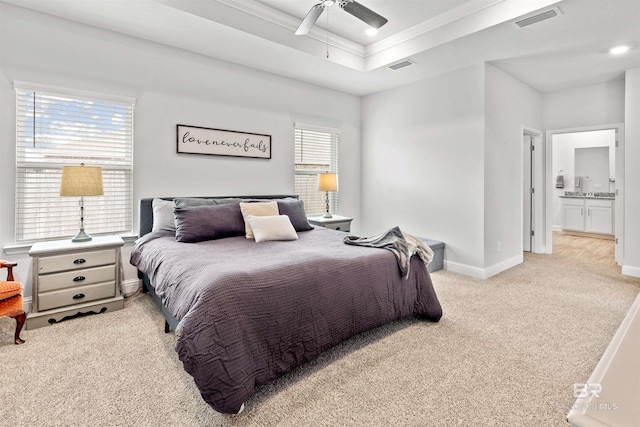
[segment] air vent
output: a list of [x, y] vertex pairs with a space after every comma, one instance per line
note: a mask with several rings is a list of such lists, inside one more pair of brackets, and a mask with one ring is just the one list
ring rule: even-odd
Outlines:
[[556, 7], [544, 11], [520, 20], [515, 22], [515, 26], [516, 25], [521, 28], [543, 21], [557, 16], [561, 14], [561, 11]]
[[416, 63], [410, 60], [404, 60], [399, 62], [388, 66], [389, 69], [396, 70], [410, 66], [415, 64]]

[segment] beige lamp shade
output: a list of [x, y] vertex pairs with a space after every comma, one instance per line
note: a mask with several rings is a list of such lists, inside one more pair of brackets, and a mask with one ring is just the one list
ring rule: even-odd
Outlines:
[[103, 191], [102, 168], [98, 167], [92, 167], [82, 165], [78, 166], [64, 166], [62, 170], [62, 174], [60, 190], [60, 196], [99, 196], [104, 194]]
[[336, 173], [322, 173], [318, 175], [318, 191], [338, 191], [338, 179]]

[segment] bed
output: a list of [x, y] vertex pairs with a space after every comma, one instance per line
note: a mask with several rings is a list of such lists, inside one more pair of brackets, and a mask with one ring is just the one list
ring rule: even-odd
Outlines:
[[[204, 400], [215, 410], [222, 413], [239, 413], [255, 388], [281, 376], [350, 337], [393, 321], [414, 316], [436, 323], [443, 314], [424, 261], [411, 256], [408, 277], [402, 277], [395, 256], [388, 250], [344, 244], [345, 233], [308, 225], [302, 203], [294, 195], [261, 196], [142, 199], [140, 205], [140, 235], [131, 254], [131, 263], [137, 267], [145, 288], [165, 316], [167, 328], [175, 330], [177, 353], [185, 369], [193, 378]], [[263, 240], [263, 223], [277, 217], [291, 223], [296, 236], [288, 240]], [[253, 215], [237, 216], [240, 203], [243, 209], [276, 204], [280, 212], [275, 216], [263, 215], [259, 223]], [[234, 232], [215, 232], [202, 240], [198, 234], [226, 221], [232, 215]], [[238, 234], [239, 220], [246, 227], [248, 218], [252, 221], [255, 238], [246, 238], [244, 231]], [[173, 205], [175, 230], [171, 230], [167, 211]], [[166, 230], [160, 223], [160, 216], [165, 217]], [[201, 207], [200, 202], [222, 207]], [[195, 223], [199, 231], [193, 233]]]

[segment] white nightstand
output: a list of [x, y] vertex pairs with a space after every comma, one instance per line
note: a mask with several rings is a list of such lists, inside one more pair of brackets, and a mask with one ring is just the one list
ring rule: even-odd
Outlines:
[[346, 232], [350, 232], [350, 225], [353, 218], [333, 214], [331, 218], [324, 218], [323, 216], [319, 216], [307, 217], [310, 224], [323, 227]]
[[125, 242], [118, 236], [98, 236], [87, 242], [72, 243], [71, 239], [40, 242], [33, 245], [28, 254], [32, 257], [33, 269], [33, 298], [32, 311], [27, 318], [27, 329], [33, 329], [55, 323], [79, 315], [124, 309], [123, 297], [120, 292], [121, 276], [121, 248]]

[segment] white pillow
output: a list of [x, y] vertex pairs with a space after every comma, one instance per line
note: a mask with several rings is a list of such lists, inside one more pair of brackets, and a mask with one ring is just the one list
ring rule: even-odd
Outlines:
[[163, 230], [175, 232], [176, 228], [175, 226], [174, 209], [174, 201], [168, 201], [156, 198], [152, 200], [153, 222], [152, 231], [161, 231]]
[[264, 216], [257, 216], [249, 215], [247, 218], [252, 230], [256, 242], [282, 240], [297, 240], [298, 237], [294, 228], [288, 216], [286, 215]]
[[244, 202], [240, 203], [241, 212], [245, 221], [245, 226], [246, 238], [252, 238], [254, 237], [251, 226], [248, 221], [248, 216], [252, 215], [255, 216], [275, 216], [279, 215], [278, 205], [276, 201], [272, 201], [268, 202]]

